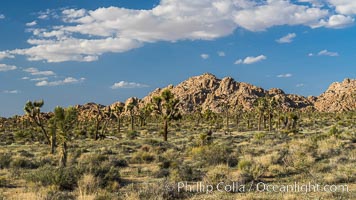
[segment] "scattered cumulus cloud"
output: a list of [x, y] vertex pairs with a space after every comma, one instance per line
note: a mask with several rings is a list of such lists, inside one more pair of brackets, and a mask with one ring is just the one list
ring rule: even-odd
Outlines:
[[287, 34], [288, 35], [282, 37], [277, 40], [275, 40], [279, 43], [291, 43], [296, 36], [296, 34], [294, 33], [291, 33]]
[[347, 15], [352, 15], [356, 14], [356, 1], [352, 0], [327, 0], [330, 4], [334, 6], [336, 11], [339, 13]]
[[200, 55], [202, 59], [208, 59], [209, 57], [209, 55], [207, 54], [202, 54]]
[[326, 20], [322, 19], [318, 25], [316, 25], [316, 27], [320, 27], [335, 28], [335, 29], [342, 28], [349, 26], [353, 24], [355, 20], [353, 17], [349, 16], [348, 16], [337, 14], [338, 15], [334, 15], [330, 16], [330, 18]]
[[43, 77], [39, 78], [36, 78], [30, 79], [30, 81], [34, 81], [38, 82], [48, 80], [48, 77]]
[[236, 60], [234, 64], [251, 64], [259, 62], [268, 58], [264, 55], [258, 55], [260, 56], [252, 57], [254, 56], [249, 56], [243, 59], [240, 59]]
[[320, 56], [330, 56], [333, 57], [338, 56], [340, 55], [336, 52], [331, 52], [325, 49], [325, 50], [320, 51], [318, 54]]
[[5, 58], [14, 58], [13, 54], [12, 56], [8, 51], [0, 51], [0, 60], [4, 59]]
[[[63, 62], [67, 61], [90, 62], [98, 60], [101, 55], [108, 52], [115, 53], [125, 52], [142, 46], [147, 43], [152, 43], [161, 41], [172, 42], [183, 40], [212, 40], [232, 34], [236, 29], [241, 28], [251, 31], [262, 31], [275, 26], [290, 25], [288, 26], [300, 25], [315, 28], [323, 27], [330, 28], [342, 28], [354, 23], [353, 15], [356, 14], [356, 3], [352, 0], [328, 0], [324, 1], [310, 0], [289, 1], [285, 0], [267, 0], [263, 1], [251, 0], [206, 0], [202, 1], [180, 0], [161, 0], [159, 4], [150, 10], [141, 10], [122, 8], [113, 6], [109, 7], [101, 7], [93, 10], [77, 9], [47, 10], [38, 14], [40, 20], [54, 18], [60, 20], [62, 24], [49, 27], [42, 27], [30, 29], [32, 35], [28, 41], [30, 48], [18, 49], [8, 51], [13, 55], [22, 55], [31, 61]], [[286, 37], [283, 41], [289, 41]]]
[[51, 81], [44, 80], [37, 83], [35, 85], [39, 87], [48, 86], [57, 86], [71, 84], [75, 84], [80, 83], [86, 80], [84, 79], [86, 78], [83, 78], [77, 79], [72, 77], [68, 77], [63, 80]]
[[111, 87], [111, 89], [128, 88], [142, 88], [149, 87], [148, 85], [134, 82], [121, 81], [116, 83], [114, 83]]
[[4, 90], [3, 93], [10, 94], [17, 94], [21, 92], [18, 90]]
[[302, 83], [300, 83], [295, 86], [297, 87], [304, 87], [306, 85]]
[[218, 56], [222, 57], [226, 56], [225, 52], [221, 51], [219, 51], [217, 52]]
[[288, 73], [286, 74], [280, 74], [276, 76], [279, 78], [287, 78], [292, 77], [292, 74]]
[[26, 23], [26, 26], [33, 26], [37, 25], [37, 22], [35, 21], [31, 21], [33, 22]]
[[0, 65], [0, 72], [5, 72], [15, 70], [17, 69], [17, 67], [13, 65], [1, 64]]
[[24, 71], [30, 73], [31, 75], [38, 76], [52, 76], [57, 75], [52, 71], [48, 71], [50, 70], [45, 71], [41, 71], [36, 68], [30, 67], [32, 68], [27, 68], [22, 71]]
[[5, 15], [4, 14], [0, 14], [0, 20], [3, 19], [5, 19]]
[[25, 80], [29, 80], [31, 78], [27, 77], [23, 77], [20, 79]]

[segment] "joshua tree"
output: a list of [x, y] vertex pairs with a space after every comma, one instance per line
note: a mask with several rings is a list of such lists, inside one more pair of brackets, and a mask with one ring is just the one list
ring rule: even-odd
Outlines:
[[160, 96], [157, 96], [153, 97], [152, 102], [153, 106], [153, 110], [162, 117], [163, 121], [163, 131], [164, 141], [168, 141], [168, 125], [169, 121], [173, 120], [177, 120], [181, 118], [181, 116], [178, 109], [178, 103], [179, 103], [178, 99], [174, 99], [174, 94], [168, 89], [164, 89], [166, 90], [163, 90]]
[[261, 123], [264, 118], [264, 114], [267, 106], [266, 99], [262, 97], [259, 97], [255, 103], [255, 105], [258, 117], [258, 131], [262, 130], [261, 129]]
[[113, 113], [117, 120], [118, 124], [118, 131], [120, 134], [121, 130], [121, 120], [124, 110], [124, 105], [122, 104], [118, 104], [116, 105], [115, 105], [113, 109]]
[[238, 104], [235, 108], [234, 110], [235, 114], [236, 123], [237, 131], [239, 130], [239, 125], [241, 117], [243, 110], [243, 106], [240, 104]]
[[270, 133], [272, 130], [272, 120], [274, 113], [277, 103], [277, 102], [274, 97], [270, 97], [268, 96], [266, 97], [267, 107], [267, 112], [269, 128]]
[[151, 115], [152, 111], [153, 111], [152, 106], [151, 104], [146, 104], [146, 105], [138, 110], [139, 114], [140, 122], [140, 126], [142, 127], [146, 125], [146, 122], [147, 118]]
[[208, 122], [209, 126], [209, 132], [212, 132], [212, 130], [211, 130], [214, 123], [215, 125], [217, 118], [216, 112], [215, 114], [211, 109], [208, 109], [204, 111], [203, 115], [203, 119], [207, 122]]
[[229, 121], [230, 115], [229, 117], [230, 111], [230, 106], [228, 101], [228, 97], [227, 95], [223, 95], [224, 100], [223, 100], [222, 104], [223, 102], [222, 107], [222, 112], [224, 113], [226, 125], [226, 129], [225, 134], [229, 133], [230, 132], [229, 129]]
[[105, 117], [104, 118], [104, 114], [99, 105], [95, 105], [93, 110], [91, 111], [90, 115], [95, 124], [95, 140], [98, 140], [99, 138], [99, 132], [101, 125], [104, 121]]
[[[45, 138], [47, 143], [50, 144], [51, 144], [51, 142], [44, 124], [43, 119], [41, 113], [41, 108], [44, 104], [44, 101], [42, 100], [38, 101], [31, 102], [33, 101], [28, 101], [25, 105], [24, 110], [26, 114], [30, 117], [31, 121], [32, 121], [41, 129], [42, 133]], [[54, 144], [52, 144], [52, 145], [56, 145]]]
[[64, 109], [61, 107], [57, 106], [54, 111], [54, 116], [51, 120], [53, 125], [53, 130], [58, 132], [59, 139], [61, 144], [62, 149], [61, 147], [60, 163], [59, 163], [61, 167], [65, 167], [67, 163], [67, 154], [68, 156], [67, 149], [67, 143], [70, 139], [70, 133], [74, 128], [75, 124], [77, 121], [77, 111], [74, 107], [70, 107], [66, 109]]
[[131, 131], [134, 131], [134, 120], [135, 112], [135, 108], [137, 108], [138, 104], [138, 103], [137, 99], [133, 98], [132, 97], [132, 101], [127, 104], [126, 107], [126, 111], [128, 111], [130, 116], [131, 127]]

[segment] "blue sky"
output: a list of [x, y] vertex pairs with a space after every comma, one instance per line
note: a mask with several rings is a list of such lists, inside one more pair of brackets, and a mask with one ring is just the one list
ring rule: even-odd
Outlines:
[[65, 106], [95, 102], [107, 105], [117, 101], [122, 101], [132, 96], [142, 97], [158, 87], [164, 87], [169, 84], [177, 84], [191, 76], [209, 72], [220, 78], [230, 76], [238, 81], [250, 83], [267, 89], [277, 87], [288, 93], [294, 93], [304, 95], [320, 95], [333, 82], [356, 77], [356, 42], [354, 38], [356, 34], [355, 20], [356, 12], [356, 2], [352, 0], [263, 0], [202, 0], [198, 1], [186, 0], [70, 0], [46, 0], [26, 1], [0, 1], [0, 116], [11, 116], [15, 114], [23, 114], [23, 106], [27, 100], [45, 99], [45, 111], [53, 109], [55, 105]]

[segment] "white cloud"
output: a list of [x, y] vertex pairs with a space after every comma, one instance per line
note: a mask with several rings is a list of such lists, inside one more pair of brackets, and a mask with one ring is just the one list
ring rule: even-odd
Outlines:
[[1, 64], [0, 65], [0, 72], [3, 72], [15, 70], [17, 69], [17, 67], [13, 65]]
[[304, 87], [306, 85], [302, 83], [299, 84], [297, 84], [296, 87]]
[[0, 14], [0, 20], [3, 19], [5, 19], [5, 15], [4, 14]]
[[0, 51], [0, 60], [4, 59], [5, 58], [14, 58], [13, 54], [12, 56], [8, 51]]
[[26, 26], [33, 26], [37, 25], [37, 22], [35, 21], [31, 21], [33, 22], [26, 23]]
[[288, 35], [282, 37], [277, 40], [275, 40], [279, 43], [291, 43], [296, 36], [296, 34], [294, 33], [291, 33], [287, 34]]
[[22, 71], [24, 71], [30, 73], [32, 75], [37, 76], [35, 75], [40, 76], [52, 76], [57, 75], [52, 71], [41, 71], [36, 68], [30, 67], [32, 68], [27, 68]]
[[289, 1], [281, 0], [268, 0], [264, 3], [260, 3], [247, 9], [242, 10], [238, 11], [234, 14], [235, 22], [246, 29], [252, 31], [261, 31], [274, 26], [287, 25], [299, 25], [312, 26], [318, 23], [321, 18], [327, 17], [329, 13], [328, 10], [324, 10], [319, 8], [311, 7], [304, 5], [298, 5], [294, 4]]
[[43, 77], [39, 78], [35, 78], [29, 80], [31, 81], [39, 81], [37, 82], [48, 80], [48, 77]]
[[309, 53], [308, 56], [311, 57], [315, 55], [313, 53]]
[[221, 51], [219, 51], [217, 52], [218, 56], [222, 57], [226, 56], [225, 52]]
[[333, 57], [338, 56], [340, 55], [336, 52], [331, 52], [325, 49], [325, 50], [320, 51], [318, 54], [320, 56], [330, 56]]
[[3, 93], [10, 94], [17, 94], [21, 92], [18, 90], [4, 90]]
[[287, 78], [292, 77], [292, 74], [288, 73], [286, 74], [282, 74], [276, 76], [279, 78]]
[[268, 58], [264, 55], [258, 55], [260, 56], [252, 57], [254, 56], [249, 56], [244, 59], [240, 59], [236, 60], [234, 64], [251, 64], [259, 62]]
[[61, 85], [74, 84], [83, 82], [86, 79], [84, 78], [77, 79], [72, 77], [68, 77], [63, 80], [53, 81], [48, 81], [44, 80], [37, 83], [36, 82], [36, 86], [42, 87], [43, 86], [57, 86]]
[[202, 54], [200, 55], [202, 59], [208, 59], [209, 57], [209, 55], [207, 54]]
[[356, 14], [356, 1], [354, 0], [328, 0], [328, 2], [334, 6], [337, 12], [342, 14], [351, 15]]
[[59, 15], [52, 10], [41, 12], [39, 18], [44, 19], [51, 18], [60, 18], [62, 24], [46, 28], [31, 29], [33, 36], [28, 41], [31, 47], [24, 49], [15, 49], [9, 53], [26, 56], [31, 61], [37, 61], [44, 60], [48, 62], [58, 62], [71, 61], [90, 62], [98, 60], [101, 55], [108, 52], [121, 53], [140, 47], [147, 43], [162, 41], [175, 42], [181, 40], [212, 40], [232, 34], [236, 28], [242, 28], [252, 31], [262, 31], [274, 26], [289, 25], [302, 25], [314, 28], [321, 27], [333, 28], [342, 27], [353, 22], [352, 16], [336, 15], [327, 6], [319, 7], [315, 6], [317, 0], [302, 0], [298, 2], [310, 2], [301, 4], [295, 1], [283, 0], [205, 0], [198, 1], [185, 0], [161, 0], [156, 7], [146, 10], [139, 10], [116, 7], [102, 7], [94, 10], [78, 9], [63, 9]]
[[25, 80], [29, 80], [31, 78], [27, 77], [23, 77], [20, 79]]
[[127, 88], [142, 88], [149, 87], [148, 85], [139, 83], [131, 82], [123, 81], [119, 81], [121, 82], [114, 83], [111, 87], [112, 89]]
[[329, 28], [343, 28], [349, 26], [354, 23], [355, 19], [349, 16], [341, 15], [337, 14], [339, 15], [333, 15], [327, 20], [323, 20], [325, 19], [320, 20], [319, 24], [315, 25], [315, 27], [318, 27], [323, 26]]

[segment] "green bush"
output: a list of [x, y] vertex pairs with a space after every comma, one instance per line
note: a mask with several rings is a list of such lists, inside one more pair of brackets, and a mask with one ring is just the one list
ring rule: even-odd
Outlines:
[[218, 145], [216, 144], [212, 144], [210, 145], [203, 146], [199, 147], [196, 147], [192, 148], [191, 153], [193, 161], [194, 161], [200, 165], [207, 166], [212, 165], [216, 165], [220, 164], [227, 163], [230, 155], [231, 151], [227, 146], [226, 144], [222, 144]]
[[12, 159], [12, 155], [9, 153], [0, 153], [0, 169], [8, 168], [10, 165]]
[[46, 166], [37, 169], [32, 171], [24, 177], [26, 180], [31, 182], [38, 183], [42, 186], [46, 186], [53, 185], [57, 186], [61, 190], [74, 190], [77, 185], [77, 182], [80, 176], [80, 175], [79, 171], [75, 168], [71, 167], [63, 168], [58, 168], [46, 165]]
[[39, 167], [39, 164], [33, 161], [26, 158], [18, 157], [20, 158], [15, 158], [11, 161], [10, 166], [11, 168], [24, 169], [35, 169]]

